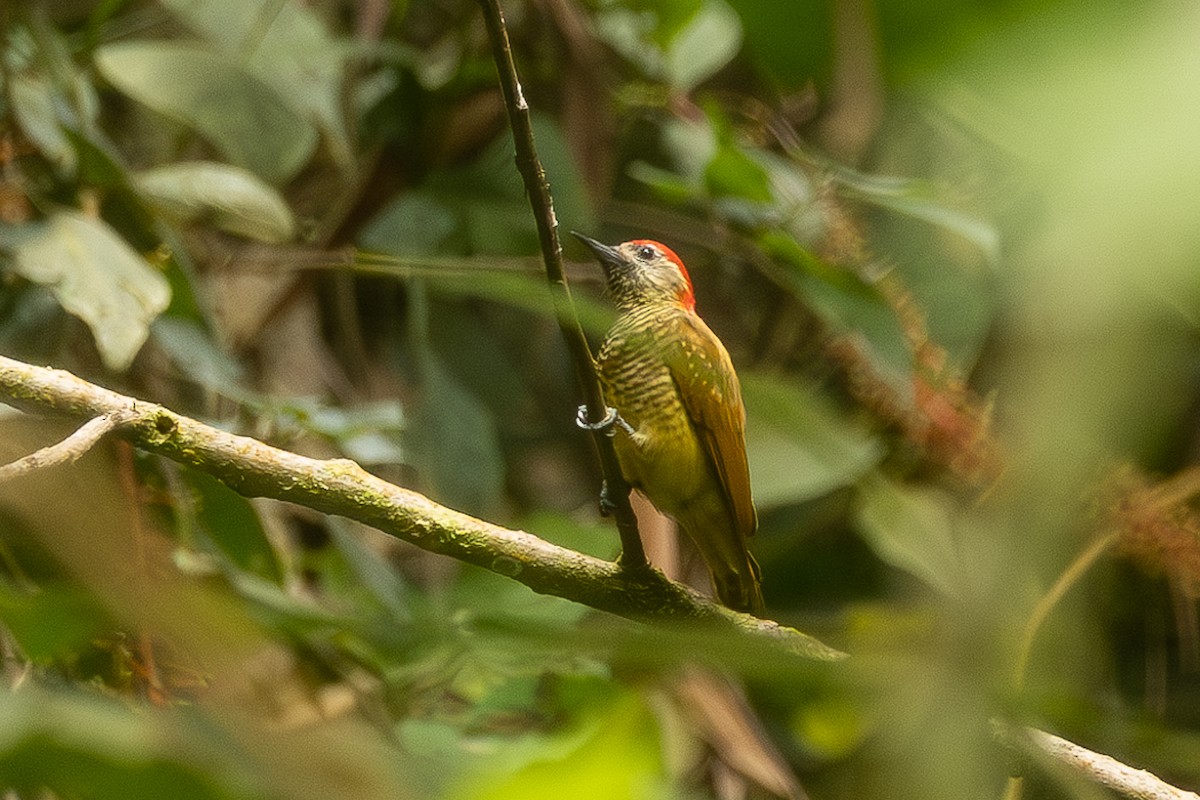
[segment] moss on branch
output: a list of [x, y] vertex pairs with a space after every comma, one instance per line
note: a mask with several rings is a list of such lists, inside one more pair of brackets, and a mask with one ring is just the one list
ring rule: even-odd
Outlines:
[[837, 651], [794, 629], [728, 610], [652, 569], [625, 570], [619, 565], [560, 547], [527, 532], [508, 529], [442, 506], [418, 493], [384, 481], [347, 459], [322, 460], [309, 458], [209, 426], [160, 406], [110, 391], [61, 370], [39, 367], [0, 356], [0, 400], [29, 412], [83, 418], [117, 414], [121, 421], [113, 433], [144, 449], [208, 473], [244, 496], [278, 499], [361, 522], [422, 548], [470, 563], [518, 581], [537, 592], [557, 596], [630, 619], [690, 621], [733, 628], [797, 655], [826, 660], [841, 657]]

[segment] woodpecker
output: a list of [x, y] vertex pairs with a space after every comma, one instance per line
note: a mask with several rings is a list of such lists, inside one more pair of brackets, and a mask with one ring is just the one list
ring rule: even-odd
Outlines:
[[619, 312], [600, 349], [596, 364], [607, 404], [617, 412], [614, 445], [624, 477], [662, 512], [673, 518], [694, 542], [708, 568], [718, 599], [732, 609], [759, 614], [763, 612], [759, 567], [748, 550], [748, 539], [757, 529], [744, 438], [745, 412], [738, 380], [726, 348], [696, 312], [692, 282], [683, 263], [669, 247], [655, 241], [638, 239], [611, 247], [574, 232], [595, 255], [604, 269], [608, 295], [614, 300]]

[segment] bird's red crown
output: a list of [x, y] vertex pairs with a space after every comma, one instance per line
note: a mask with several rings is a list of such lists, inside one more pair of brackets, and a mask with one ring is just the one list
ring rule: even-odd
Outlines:
[[686, 287], [679, 297], [680, 302], [689, 310], [694, 310], [695, 304], [693, 285], [688, 271], [681, 259], [671, 248], [659, 242], [653, 240], [639, 239], [631, 242], [636, 245], [648, 245], [657, 249], [670, 261], [677, 267], [685, 281]]

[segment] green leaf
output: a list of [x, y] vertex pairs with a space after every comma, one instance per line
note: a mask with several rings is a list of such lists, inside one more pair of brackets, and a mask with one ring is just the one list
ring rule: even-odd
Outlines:
[[712, 195], [737, 197], [760, 203], [770, 203], [774, 200], [767, 173], [758, 163], [736, 147], [726, 143], [716, 153], [705, 169], [705, 182]]
[[395, 621], [408, 624], [412, 622], [412, 594], [397, 570], [361, 542], [347, 521], [332, 516], [327, 522], [333, 541], [355, 576], [379, 603], [384, 608], [388, 610]]
[[804, 703], [793, 719], [792, 726], [796, 737], [810, 752], [827, 760], [843, 759], [857, 748], [871, 731], [869, 717], [851, 697], [834, 694], [817, 700]]
[[1000, 259], [1000, 242], [999, 233], [994, 225], [983, 219], [952, 207], [949, 203], [937, 197], [934, 187], [927, 182], [915, 179], [873, 175], [862, 173], [830, 160], [821, 160], [822, 165], [830, 171], [834, 179], [846, 189], [848, 195], [894, 211], [955, 233], [978, 247], [989, 265], [996, 266]]
[[903, 328], [894, 309], [878, 288], [853, 271], [827, 263], [798, 244], [793, 237], [769, 231], [758, 236], [759, 245], [778, 261], [794, 268], [783, 274], [790, 279], [792, 290], [805, 299], [834, 331], [854, 337], [878, 373], [901, 398], [910, 398], [912, 390], [913, 357]]
[[194, 321], [166, 314], [155, 321], [151, 328], [156, 345], [162, 349], [188, 378], [203, 387], [226, 397], [247, 401], [254, 398], [253, 394], [243, 386], [244, 370], [234, 358], [220, 349], [200, 324]]
[[737, 54], [741, 46], [742, 36], [741, 23], [737, 13], [723, 0], [707, 0], [697, 11], [690, 21], [673, 37], [665, 53], [665, 68], [666, 78], [670, 85], [682, 92], [689, 92], [729, 63]]
[[54, 585], [42, 587], [35, 593], [20, 592], [0, 583], [0, 619], [29, 659], [38, 661], [67, 655], [105, 630], [111, 630], [113, 622], [96, 598], [78, 588]]
[[[598, 798], [634, 798], [654, 795], [648, 789], [665, 778], [660, 749], [659, 732], [655, 717], [636, 693], [629, 692], [595, 709], [582, 726], [578, 725], [539, 742], [518, 740], [524, 765], [509, 773], [489, 771], [460, 786], [460, 791], [450, 793], [450, 798], [471, 798], [475, 800], [557, 800], [564, 797], [564, 787], [570, 787], [567, 796]], [[496, 753], [495, 760], [502, 764], [505, 753]]]
[[[96, 134], [95, 125], [100, 109], [99, 99], [90, 78], [75, 63], [64, 36], [42, 16], [33, 15], [26, 24], [11, 25], [6, 32], [0, 51], [0, 69], [8, 83], [0, 82], [0, 89], [7, 90], [0, 96], [10, 102], [13, 116], [25, 134], [61, 173], [73, 175], [78, 164], [78, 156], [68, 131], [87, 137]], [[0, 107], [0, 117], [5, 116], [5, 110]]]
[[856, 512], [858, 528], [881, 559], [916, 576], [934, 588], [951, 595], [957, 595], [961, 588], [964, 573], [954, 535], [951, 512], [952, 502], [944, 493], [934, 489], [920, 489], [896, 483], [877, 474], [864, 479], [859, 486], [859, 505]]
[[631, 178], [644, 184], [653, 191], [659, 200], [668, 205], [683, 205], [691, 201], [701, 199], [705, 195], [692, 184], [682, 179], [674, 172], [657, 167], [643, 161], [633, 161], [626, 169], [626, 174]]
[[48, 790], [57, 796], [84, 797], [99, 800], [151, 800], [167, 796], [181, 800], [210, 800], [262, 796], [252, 789], [252, 779], [232, 743], [215, 740], [215, 729], [186, 714], [137, 713], [120, 702], [73, 692], [50, 692], [32, 685], [17, 692], [0, 693], [0, 717], [6, 722], [0, 728], [0, 785], [13, 788], [22, 796], [38, 796]]
[[438, 192], [427, 189], [417, 189], [400, 194], [372, 219], [360, 235], [360, 245], [366, 249], [402, 255], [426, 255], [444, 251], [447, 240], [459, 228], [460, 220], [452, 205], [443, 201]]
[[[596, 224], [589, 193], [564, 131], [555, 118], [547, 114], [534, 112], [530, 117], [539, 155], [552, 190], [556, 216], [561, 220], [568, 220], [578, 229], [594, 229]], [[515, 156], [515, 149], [512, 145], [510, 136], [506, 134], [504, 140], [511, 154], [506, 163], [511, 164]], [[523, 188], [521, 198], [531, 221], [532, 217]]]
[[505, 473], [496, 426], [487, 408], [461, 385], [459, 381], [444, 368], [430, 350], [423, 353], [422, 395], [412, 408], [411, 423], [405, 433], [405, 441], [412, 463], [417, 466], [428, 483], [432, 495], [447, 504], [470, 513], [486, 515], [495, 512], [501, 505]]
[[197, 523], [200, 529], [228, 560], [238, 568], [273, 582], [280, 582], [283, 577], [283, 571], [259, 518], [249, 501], [212, 477], [192, 469], [185, 468], [180, 471], [194, 497]]
[[164, 0], [163, 4], [192, 29], [230, 56], [248, 72], [274, 89], [280, 99], [297, 114], [316, 125], [325, 135], [335, 160], [344, 167], [351, 166], [353, 152], [342, 109], [343, 68], [351, 45], [332, 37], [319, 17], [303, 3], [274, 0]]
[[760, 510], [807, 501], [857, 481], [880, 460], [885, 450], [878, 440], [839, 412], [812, 387], [754, 373], [743, 373], [740, 377], [747, 410], [747, 448], [756, 503]]
[[232, 161], [256, 173], [274, 184], [291, 178], [314, 152], [318, 137], [314, 125], [282, 101], [277, 92], [232, 59], [194, 44], [174, 41], [143, 41], [106, 45], [96, 52], [95, 63], [106, 79], [122, 91], [154, 109], [199, 131]]
[[27, 137], [34, 142], [45, 157], [63, 172], [73, 173], [77, 165], [77, 155], [69, 138], [61, 126], [56, 107], [56, 93], [52, 84], [39, 75], [25, 73], [12, 75], [8, 82], [8, 91], [14, 117]]
[[283, 242], [293, 237], [295, 226], [293, 216], [280, 194], [249, 171], [229, 165], [211, 162], [191, 162], [169, 165], [132, 175], [133, 182], [147, 202], [160, 212], [181, 221], [209, 220], [217, 227], [232, 233], [267, 242]]
[[147, 338], [150, 324], [169, 304], [170, 290], [167, 280], [136, 252], [105, 221], [73, 212], [61, 211], [52, 215], [47, 222], [31, 224], [0, 232], [0, 245], [11, 251], [17, 272], [32, 281], [49, 286], [65, 309], [84, 320], [91, 329], [101, 356], [108, 368], [118, 371], [126, 369]]
[[660, 132], [664, 148], [670, 153], [674, 168], [688, 183], [697, 187], [701, 186], [707, 168], [716, 155], [720, 144], [713, 120], [707, 114], [695, 119], [675, 117], [670, 117], [664, 120]]
[[752, 60], [759, 65], [769, 81], [790, 90], [798, 90], [807, 84], [819, 83], [832, 71], [833, 47], [836, 38], [833, 33], [832, 4], [808, 2], [793, 3], [776, 0], [738, 0], [734, 6], [740, 18], [745, 38], [745, 50]]
[[[469, 166], [433, 173], [425, 186], [401, 194], [371, 221], [359, 239], [363, 247], [403, 256], [454, 253], [531, 254], [538, 250], [536, 226], [519, 176], [512, 167], [515, 151], [510, 135], [502, 134]], [[555, 193], [555, 210], [559, 219], [570, 220], [573, 226], [589, 228], [593, 217], [581, 177], [560, 128], [549, 117], [534, 115], [532, 121], [543, 167]]]
[[632, 10], [616, 5], [597, 13], [596, 22], [597, 35], [601, 40], [639, 68], [643, 74], [653, 78], [664, 78], [665, 60], [661, 46], [651, 39], [655, 18], [653, 14]]
[[285, 797], [301, 800], [352, 797], [362, 800], [411, 798], [405, 774], [412, 762], [365, 725], [347, 720], [331, 720], [301, 729], [257, 724], [245, 707], [207, 714], [201, 709], [180, 706], [160, 710], [144, 704], [136, 708], [131, 699], [111, 699], [79, 691], [50, 691], [29, 681], [18, 690], [0, 693], [0, 785], [21, 797], [65, 797], [95, 800], [256, 800]]
[[533, 532], [541, 538], [567, 548], [606, 560], [614, 558], [619, 550], [619, 539], [611, 522], [588, 518], [581, 519], [578, 515], [539, 509], [526, 518], [517, 522], [515, 527]]

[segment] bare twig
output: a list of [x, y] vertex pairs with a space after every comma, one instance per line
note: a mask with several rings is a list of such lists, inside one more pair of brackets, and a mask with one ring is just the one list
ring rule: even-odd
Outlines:
[[114, 429], [122, 420], [121, 414], [103, 414], [88, 421], [68, 437], [57, 443], [46, 447], [15, 461], [0, 467], [0, 481], [8, 480], [42, 468], [76, 461], [92, 448], [106, 434]]
[[1013, 673], [1013, 687], [1019, 691], [1024, 688], [1029, 660], [1035, 638], [1045, 620], [1070, 588], [1076, 584], [1098, 559], [1112, 548], [1117, 539], [1116, 534], [1106, 534], [1095, 541], [1076, 558], [1059, 577], [1055, 583], [1037, 603], [1025, 625], [1019, 647]]
[[[536, 151], [529, 110], [517, 74], [499, 0], [479, 0], [487, 26], [515, 144], [517, 166], [523, 180], [535, 218], [546, 273], [552, 292], [560, 328], [571, 355], [590, 419], [596, 422], [607, 417], [607, 409], [595, 370], [592, 354], [576, 313], [563, 270], [561, 248], [550, 189]], [[637, 520], [629, 501], [630, 487], [621, 472], [612, 441], [604, 432], [594, 431], [593, 437], [608, 490], [608, 500], [615, 505], [614, 513], [622, 545], [621, 566], [633, 570], [650, 570], [638, 531]]]
[[116, 434], [138, 447], [199, 469], [246, 496], [274, 498], [353, 519], [426, 549], [477, 565], [520, 582], [537, 592], [558, 596], [630, 619], [689, 621], [724, 626], [796, 655], [825, 660], [841, 658], [841, 654], [797, 630], [720, 607], [689, 588], [665, 579], [656, 569], [632, 570], [552, 544], [526, 532], [506, 529], [437, 504], [422, 495], [381, 480], [347, 459], [317, 460], [275, 448], [256, 440], [213, 428], [159, 406], [106, 390], [64, 371], [30, 365], [0, 356], [0, 397], [7, 403], [30, 411], [78, 417], [119, 416]]
[[[1078, 583], [1096, 561], [1113, 547], [1117, 540], [1117, 534], [1110, 533], [1097, 539], [1070, 564], [1046, 593], [1038, 601], [1024, 627], [1013, 669], [1013, 688], [1019, 692], [1024, 689], [1033, 646], [1038, 633], [1046, 620], [1071, 587]], [[1024, 793], [1024, 777], [1015, 774], [1008, 779], [1001, 800], [1022, 800]]]
[[1094, 752], [1060, 737], [1035, 728], [1011, 728], [997, 722], [996, 733], [1001, 742], [1025, 755], [1050, 760], [1093, 782], [1134, 800], [1200, 800], [1200, 795], [1171, 785], [1149, 772], [1131, 767], [1107, 755]]

